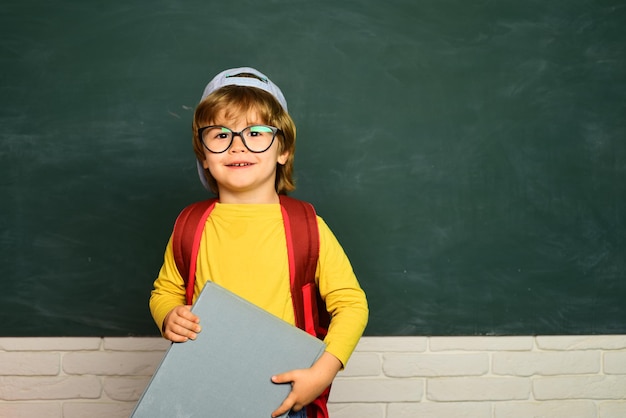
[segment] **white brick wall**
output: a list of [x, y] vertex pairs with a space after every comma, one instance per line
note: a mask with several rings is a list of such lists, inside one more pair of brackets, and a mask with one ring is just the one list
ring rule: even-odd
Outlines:
[[[366, 337], [362, 339], [346, 370], [340, 373], [333, 386], [330, 408], [333, 418], [432, 418], [437, 417], [470, 418], [626, 418], [626, 335], [611, 336], [419, 337]], [[168, 346], [167, 341], [156, 338], [0, 338], [0, 418], [105, 418], [128, 417]]]

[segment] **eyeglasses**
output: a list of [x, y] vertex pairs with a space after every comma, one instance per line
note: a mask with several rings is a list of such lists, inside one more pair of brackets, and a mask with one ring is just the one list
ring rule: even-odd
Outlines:
[[231, 147], [235, 136], [239, 136], [247, 149], [254, 153], [261, 153], [267, 151], [272, 145], [277, 133], [282, 133], [281, 130], [275, 127], [264, 125], [255, 125], [249, 126], [238, 132], [233, 131], [223, 126], [216, 126], [212, 125], [198, 129], [198, 134], [205, 148], [212, 153], [223, 153]]

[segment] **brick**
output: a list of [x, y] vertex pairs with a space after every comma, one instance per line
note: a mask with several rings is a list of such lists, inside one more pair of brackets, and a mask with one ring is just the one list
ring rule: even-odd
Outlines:
[[487, 401], [524, 400], [529, 398], [531, 387], [530, 380], [525, 378], [515, 378], [471, 377], [467, 378], [463, 377], [452, 377], [450, 378], [443, 378], [429, 379], [427, 382], [427, 399], [434, 401], [443, 401], [447, 402], [454, 401]]
[[424, 403], [397, 403], [388, 405], [388, 417], [397, 418], [441, 418], [445, 417], [464, 418], [492, 418], [491, 411], [491, 404], [487, 402], [463, 402], [453, 403], [428, 402]]
[[424, 390], [424, 379], [390, 379], [380, 378], [376, 379], [372, 378], [366, 379], [350, 379], [336, 378], [331, 391], [330, 400], [335, 403], [358, 402], [380, 403], [387, 402], [413, 402], [422, 400]]
[[0, 375], [9, 376], [43, 375], [52, 376], [58, 375], [60, 370], [60, 353], [38, 352], [0, 352]]
[[61, 402], [39, 402], [35, 403], [19, 402], [8, 402], [6, 403], [0, 403], [0, 417], [15, 418], [62, 418]]
[[492, 361], [493, 373], [500, 375], [530, 376], [535, 375], [556, 375], [579, 374], [594, 374], [599, 372], [601, 368], [601, 353], [598, 351], [575, 351], [573, 352], [501, 352], [493, 354]]
[[[363, 337], [348, 365], [338, 376], [333, 387], [330, 406], [333, 418], [473, 417], [500, 418], [534, 417], [559, 418], [626, 418], [626, 336], [576, 336], [462, 337]], [[170, 343], [159, 337], [87, 337], [83, 338], [49, 337], [10, 338], [0, 338], [0, 417], [75, 418], [128, 417]]]
[[427, 377], [450, 376], [477, 376], [485, 374], [489, 372], [489, 357], [486, 353], [468, 354], [418, 354], [392, 353], [383, 355], [383, 370], [385, 375], [389, 377]]
[[164, 352], [171, 346], [171, 342], [161, 337], [105, 337], [103, 341], [103, 346], [105, 350], [118, 351], [160, 351]]
[[357, 403], [343, 404], [334, 404], [329, 402], [328, 407], [330, 416], [333, 418], [380, 418], [385, 416], [384, 409], [385, 411], [385, 404], [361, 404]]
[[113, 375], [118, 375], [151, 376], [163, 358], [163, 353], [159, 352], [76, 352], [66, 354], [63, 358], [63, 370], [69, 374], [87, 374], [108, 376]]
[[431, 337], [429, 341], [429, 349], [432, 351], [450, 351], [454, 350], [467, 351], [499, 351], [503, 350], [516, 351], [528, 351], [532, 349], [534, 345], [533, 338], [529, 336], [501, 337], [492, 336], [488, 337], [460, 337], [455, 336], [451, 337]]
[[597, 336], [536, 336], [537, 348], [544, 350], [583, 350], [588, 349], [605, 350], [626, 349], [626, 335], [613, 335]]
[[135, 402], [125, 403], [93, 402], [68, 402], [63, 404], [63, 418], [128, 418], [134, 408]]
[[428, 337], [362, 337], [357, 346], [356, 351], [363, 352], [426, 352], [428, 341]]
[[58, 377], [0, 377], [0, 399], [7, 400], [42, 400], [65, 399], [93, 399], [101, 397], [101, 388], [100, 379], [95, 376], [60, 376]]
[[123, 377], [108, 377], [104, 379], [103, 385], [104, 391], [109, 398], [119, 401], [137, 401], [147, 386], [150, 380], [150, 377], [137, 378]]
[[596, 410], [595, 403], [590, 401], [548, 401], [546, 402], [503, 402], [494, 404], [494, 418], [526, 418], [530, 417], [537, 418], [596, 418]]
[[536, 400], [582, 399], [593, 399], [597, 400], [608, 399], [621, 399], [626, 397], [626, 376], [609, 376], [595, 375], [597, 376], [545, 377], [541, 377], [533, 380], [533, 392]]
[[0, 349], [7, 351], [66, 351], [89, 350], [98, 350], [101, 345], [101, 338], [97, 337], [86, 337], [82, 338], [70, 337], [9, 337], [7, 338], [0, 338]]
[[355, 352], [350, 359], [346, 367], [339, 375], [345, 377], [381, 376], [382, 372], [381, 357], [379, 354], [366, 352], [365, 353]]
[[617, 352], [608, 352], [604, 353], [604, 372], [607, 374], [626, 374], [626, 351], [619, 351]]
[[598, 403], [598, 418], [622, 418], [626, 417], [626, 400], [622, 400], [620, 401], [606, 401]]

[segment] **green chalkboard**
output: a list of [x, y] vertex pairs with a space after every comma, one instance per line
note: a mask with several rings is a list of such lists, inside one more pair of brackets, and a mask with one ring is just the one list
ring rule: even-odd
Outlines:
[[59, 1], [7, 0], [0, 7], [0, 334], [4, 336], [88, 336], [157, 335], [146, 305], [174, 219], [185, 204], [207, 197], [196, 176], [190, 136], [192, 112], [206, 83], [215, 73], [232, 66], [254, 66], [266, 73], [283, 89], [298, 127], [297, 175], [299, 188], [294, 196], [312, 201], [342, 242], [369, 297], [371, 316], [367, 335], [501, 335], [626, 333], [626, 6], [619, 0], [514, 0], [260, 1]]

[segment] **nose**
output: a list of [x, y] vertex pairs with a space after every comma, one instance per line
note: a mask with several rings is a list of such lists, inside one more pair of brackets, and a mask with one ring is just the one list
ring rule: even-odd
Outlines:
[[231, 145], [229, 149], [229, 152], [243, 152], [247, 150], [246, 146], [243, 142], [243, 138], [241, 134], [239, 133], [233, 133], [233, 139]]

